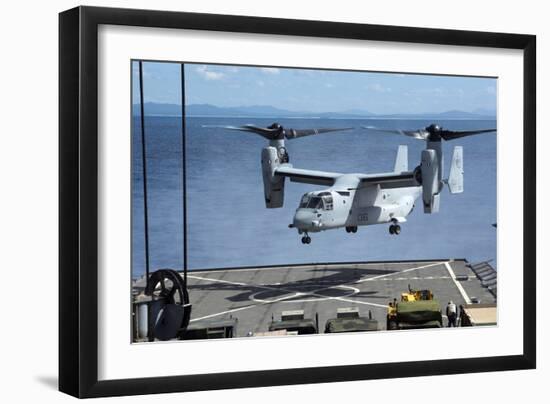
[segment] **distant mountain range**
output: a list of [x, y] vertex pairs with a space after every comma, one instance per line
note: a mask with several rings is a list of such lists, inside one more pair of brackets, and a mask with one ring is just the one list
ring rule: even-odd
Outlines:
[[[376, 114], [366, 110], [355, 109], [338, 112], [326, 112], [320, 113], [300, 111], [290, 111], [266, 105], [260, 105], [236, 107], [220, 107], [209, 104], [192, 104], [186, 106], [186, 116], [193, 116], [216, 117], [244, 117], [267, 118], [322, 118], [345, 119], [359, 119], [363, 118], [380, 119], [489, 119], [495, 119], [496, 115], [495, 111], [480, 109], [470, 112], [454, 110], [438, 113], [404, 114]], [[169, 104], [148, 102], [144, 104], [145, 115], [166, 116], [181, 116], [181, 106], [177, 104]], [[140, 111], [139, 104], [133, 104], [133, 111], [134, 115], [139, 115]]]

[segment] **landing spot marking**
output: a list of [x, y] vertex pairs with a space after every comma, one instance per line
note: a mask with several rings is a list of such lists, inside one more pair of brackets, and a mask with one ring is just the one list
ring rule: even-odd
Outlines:
[[452, 279], [463, 298], [466, 303], [467, 304], [471, 304], [471, 301], [469, 297], [464, 289], [461, 284], [457, 281], [456, 276], [452, 268], [448, 262], [445, 262], [445, 265]]

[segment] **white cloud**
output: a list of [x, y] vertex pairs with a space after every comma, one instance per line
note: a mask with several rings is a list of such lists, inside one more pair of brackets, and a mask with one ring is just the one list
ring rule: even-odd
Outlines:
[[382, 86], [380, 83], [374, 83], [367, 86], [367, 88], [368, 90], [380, 93], [385, 93], [393, 91], [390, 89], [392, 88]]
[[208, 70], [208, 67], [204, 65], [196, 67], [196, 70], [199, 74], [202, 77], [206, 80], [220, 80], [224, 78], [226, 74], [219, 72]]
[[412, 93], [413, 94], [424, 96], [435, 97], [443, 97], [451, 95], [459, 95], [461, 94], [460, 89], [458, 90], [454, 90], [450, 91], [448, 88], [444, 87], [436, 87], [434, 88], [424, 88], [413, 90]]
[[280, 73], [280, 70], [277, 68], [260, 68], [260, 69], [263, 73], [276, 75]]

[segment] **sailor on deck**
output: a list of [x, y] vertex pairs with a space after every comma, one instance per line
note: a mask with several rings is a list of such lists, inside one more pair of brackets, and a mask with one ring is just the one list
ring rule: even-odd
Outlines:
[[448, 320], [448, 327], [456, 327], [457, 313], [457, 308], [455, 303], [454, 305], [453, 300], [449, 301], [446, 309], [446, 313]]

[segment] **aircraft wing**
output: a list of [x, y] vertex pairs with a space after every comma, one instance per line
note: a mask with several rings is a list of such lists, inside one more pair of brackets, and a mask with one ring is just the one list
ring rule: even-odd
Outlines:
[[387, 186], [393, 188], [419, 186], [415, 179], [413, 171], [409, 171], [398, 173], [366, 174], [346, 174], [312, 170], [294, 168], [290, 166], [281, 166], [275, 169], [274, 175], [281, 177], [289, 177], [291, 181], [296, 182], [318, 185], [333, 186], [338, 179], [338, 184], [343, 185], [349, 188], [355, 188], [359, 186], [364, 186], [380, 184], [383, 188]]
[[404, 171], [406, 172], [396, 173], [368, 174], [359, 174], [358, 177], [360, 181], [360, 184], [364, 186], [380, 184], [382, 188], [387, 186], [392, 188], [403, 187], [408, 187], [419, 186], [415, 179], [413, 171]]
[[281, 166], [275, 169], [274, 176], [287, 177], [294, 182], [305, 183], [317, 185], [324, 185], [331, 186], [343, 174], [339, 173], [300, 169], [295, 168], [288, 166]]

